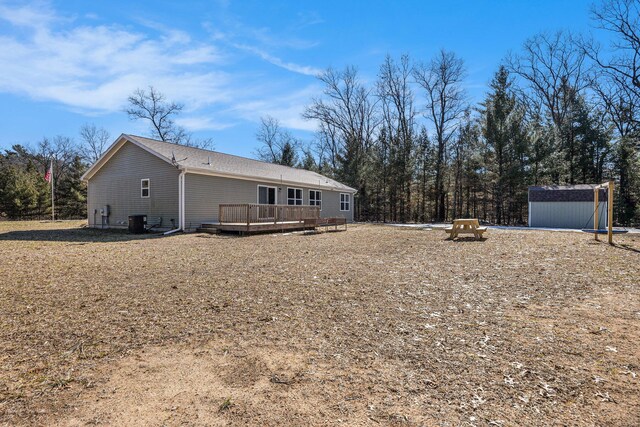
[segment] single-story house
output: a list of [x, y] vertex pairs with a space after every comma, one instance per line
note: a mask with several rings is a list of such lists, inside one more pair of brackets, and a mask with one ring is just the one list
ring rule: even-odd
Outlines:
[[[567, 228], [578, 229], [594, 229], [594, 189], [597, 185], [585, 184], [579, 185], [564, 185], [530, 186], [528, 190], [528, 201], [529, 211], [528, 223], [530, 227]], [[606, 190], [601, 189], [599, 194], [598, 229], [606, 228], [607, 220], [607, 199]]]
[[353, 221], [354, 197], [355, 189], [312, 171], [289, 167], [207, 150], [164, 142], [138, 136], [122, 134], [86, 172], [82, 178], [87, 184], [88, 225], [92, 227], [127, 227], [129, 215], [146, 215], [149, 224], [154, 223], [158, 229], [172, 229], [193, 230], [205, 223], [217, 223], [220, 204], [245, 204], [311, 206], [320, 207], [320, 217], [344, 217], [349, 222]]

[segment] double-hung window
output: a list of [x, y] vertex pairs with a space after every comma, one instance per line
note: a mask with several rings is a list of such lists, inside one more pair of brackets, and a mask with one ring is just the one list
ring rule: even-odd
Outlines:
[[309, 190], [309, 205], [312, 206], [318, 206], [322, 211], [322, 195], [321, 191], [317, 190]]
[[340, 196], [340, 211], [350, 211], [351, 198], [351, 194], [347, 193], [341, 193]]
[[299, 188], [288, 188], [287, 191], [287, 204], [290, 205], [302, 205], [303, 203], [303, 190]]
[[141, 179], [141, 197], [144, 198], [149, 198], [150, 196], [150, 179]]

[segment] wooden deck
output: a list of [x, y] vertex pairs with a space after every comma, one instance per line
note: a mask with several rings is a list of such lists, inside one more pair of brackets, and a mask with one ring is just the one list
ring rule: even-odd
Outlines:
[[266, 223], [252, 223], [248, 224], [244, 223], [204, 223], [203, 228], [208, 228], [217, 229], [218, 231], [227, 232], [254, 233], [269, 232], [285, 231], [304, 230], [304, 222], [298, 221], [286, 221], [288, 222]]
[[219, 223], [205, 223], [202, 227], [215, 228], [220, 231], [236, 232], [243, 233], [252, 233], [300, 230], [304, 229], [304, 219], [320, 218], [320, 208], [315, 206], [291, 205], [270, 205], [248, 204], [221, 204], [219, 207]]

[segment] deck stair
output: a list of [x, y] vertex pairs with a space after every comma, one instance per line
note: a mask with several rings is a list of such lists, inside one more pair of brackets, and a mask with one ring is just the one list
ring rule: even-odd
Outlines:
[[219, 233], [218, 224], [214, 223], [202, 223], [200, 227], [195, 230], [198, 232], [211, 234], [215, 234]]

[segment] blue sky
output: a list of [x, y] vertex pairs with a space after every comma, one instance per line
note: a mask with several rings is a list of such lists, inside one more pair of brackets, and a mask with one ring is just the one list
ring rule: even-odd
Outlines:
[[[328, 67], [357, 66], [364, 81], [375, 81], [378, 68], [387, 53], [395, 57], [407, 52], [415, 60], [429, 60], [441, 47], [455, 52], [464, 59], [468, 73], [466, 84], [471, 101], [482, 100], [488, 82], [508, 51], [517, 50], [524, 40], [538, 32], [565, 29], [582, 32], [591, 31], [588, 10], [591, 2], [575, 0], [357, 1], [135, 1], [94, 1], [79, 0], [20, 2], [0, 0], [0, 149], [16, 143], [31, 144], [46, 136], [62, 135], [76, 137], [83, 122], [106, 128], [114, 139], [121, 133], [146, 134], [146, 124], [130, 121], [122, 111], [128, 95], [139, 87], [152, 85], [171, 99], [186, 104], [178, 122], [198, 137], [212, 137], [217, 151], [250, 156], [257, 145], [255, 135], [261, 115], [272, 115], [299, 138], [310, 140], [316, 123], [303, 120], [300, 114], [313, 98], [321, 95], [321, 87], [313, 75]], [[417, 93], [418, 106], [424, 102], [421, 93]]]

